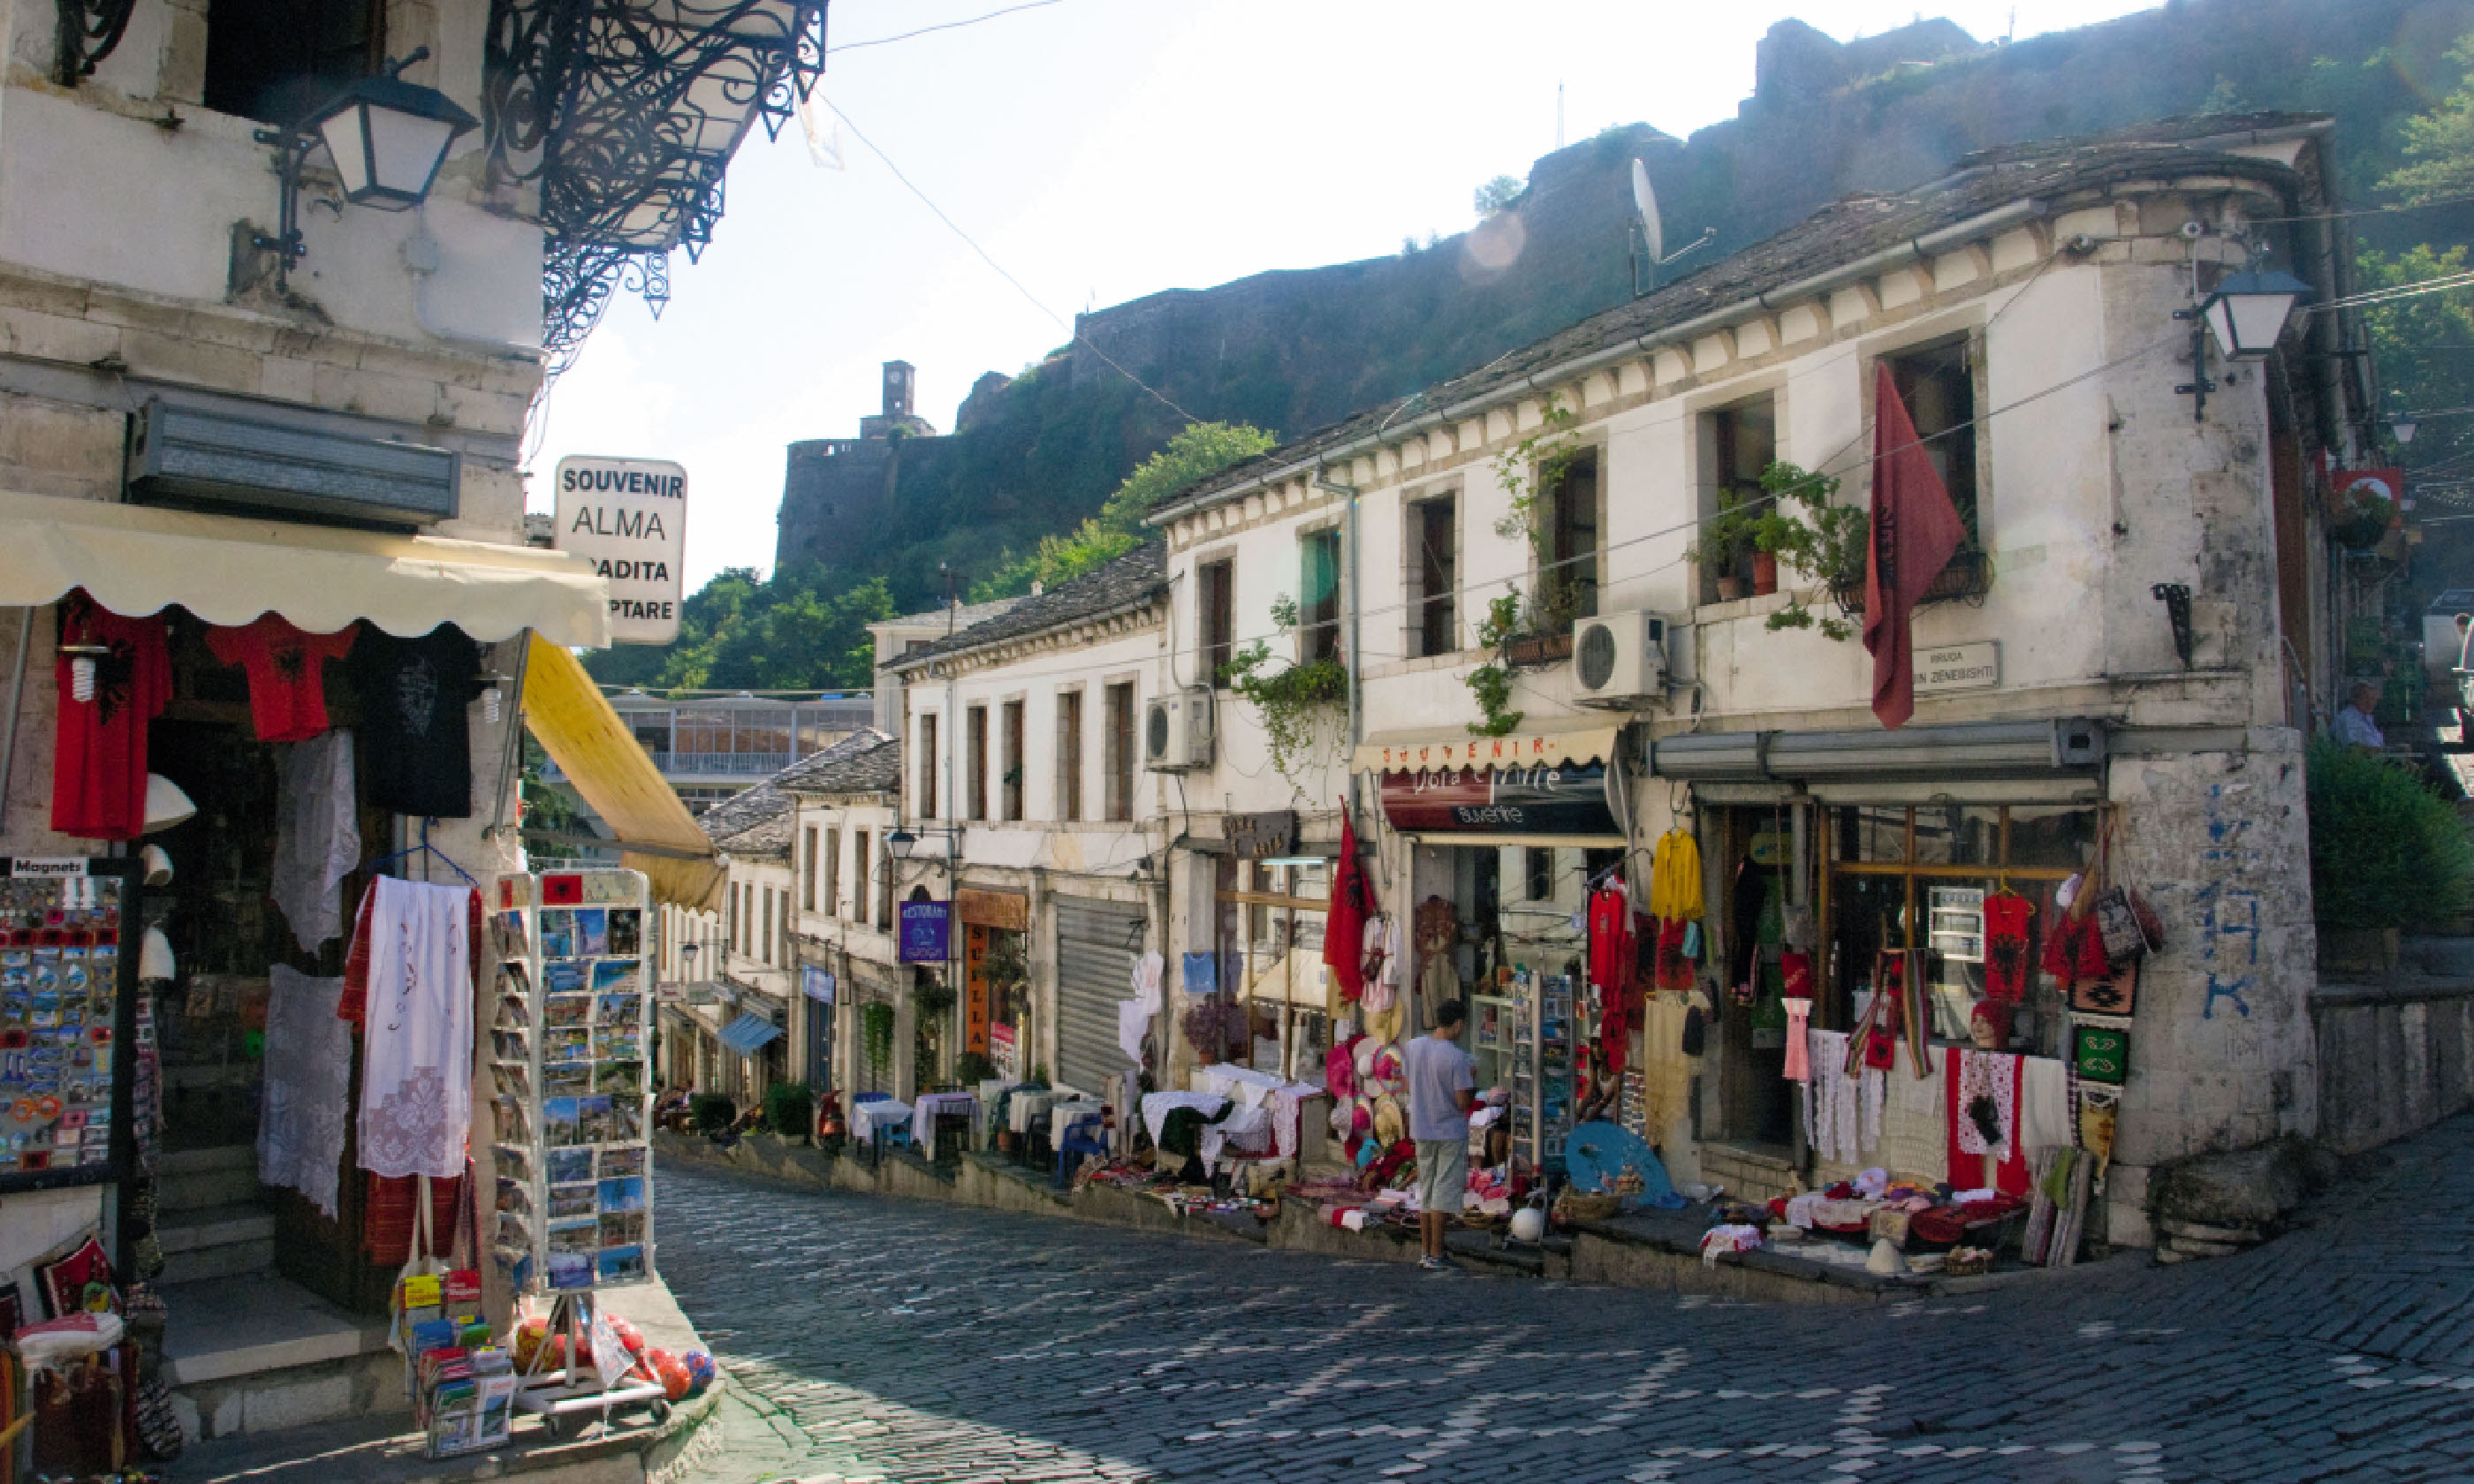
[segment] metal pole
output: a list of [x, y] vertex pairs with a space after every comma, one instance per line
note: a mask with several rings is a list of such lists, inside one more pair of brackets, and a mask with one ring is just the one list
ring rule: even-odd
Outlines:
[[28, 661], [31, 634], [36, 610], [30, 606], [20, 610], [20, 622], [12, 673], [10, 699], [5, 720], [0, 722], [0, 830], [5, 828], [16, 732], [21, 712], [22, 693]]
[[493, 824], [487, 837], [496, 840], [503, 830], [506, 801], [510, 782], [521, 786], [520, 769], [522, 707], [532, 631], [528, 626], [517, 634], [519, 650], [510, 694], [501, 717], [508, 732], [502, 742], [502, 762], [494, 806]]

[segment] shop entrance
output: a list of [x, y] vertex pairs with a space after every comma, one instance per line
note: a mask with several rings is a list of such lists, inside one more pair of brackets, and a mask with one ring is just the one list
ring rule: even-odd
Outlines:
[[1713, 889], [1717, 931], [1711, 967], [1716, 972], [1721, 1031], [1715, 1137], [1784, 1157], [1797, 1145], [1796, 1085], [1784, 1077], [1788, 1025], [1783, 959], [1792, 941], [1810, 942], [1811, 859], [1806, 804], [1716, 808], [1704, 838], [1722, 869]]
[[1322, 956], [1324, 921], [1329, 903], [1332, 861], [1322, 857], [1246, 861], [1224, 855], [1216, 858], [1218, 921], [1217, 943], [1223, 986], [1247, 1012], [1248, 1042], [1237, 1054], [1251, 1068], [1296, 1079], [1320, 1080], [1331, 1042], [1332, 992]]

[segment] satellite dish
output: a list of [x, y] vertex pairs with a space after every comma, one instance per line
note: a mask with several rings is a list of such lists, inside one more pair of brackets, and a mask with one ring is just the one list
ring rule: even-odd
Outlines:
[[1662, 260], [1662, 235], [1657, 200], [1644, 163], [1637, 156], [1631, 161], [1631, 184], [1637, 211], [1644, 236], [1647, 259], [1653, 267]]

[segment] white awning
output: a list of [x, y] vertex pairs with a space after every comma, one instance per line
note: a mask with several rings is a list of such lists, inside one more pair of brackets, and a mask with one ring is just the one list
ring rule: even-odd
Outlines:
[[1358, 745], [1353, 754], [1353, 770], [1362, 773], [1417, 773], [1444, 770], [1571, 765], [1612, 760], [1621, 728], [1609, 726], [1562, 731], [1516, 732], [1503, 737], [1474, 737], [1464, 729], [1456, 732], [1378, 734]]
[[450, 621], [476, 640], [502, 640], [528, 628], [561, 647], [603, 647], [609, 643], [607, 584], [582, 557], [540, 548], [355, 530], [0, 491], [0, 607], [46, 605], [80, 586], [107, 610], [133, 617], [178, 604], [210, 623], [238, 627], [273, 610], [307, 633], [332, 633], [361, 619], [398, 636], [418, 636]]

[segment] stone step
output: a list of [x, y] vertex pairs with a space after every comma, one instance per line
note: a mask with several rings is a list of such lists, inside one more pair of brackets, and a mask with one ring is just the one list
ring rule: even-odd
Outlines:
[[[158, 1191], [159, 1209], [167, 1220], [177, 1213], [255, 1202], [258, 1192], [255, 1151], [244, 1147], [238, 1151], [244, 1158], [236, 1162], [226, 1161], [181, 1165], [172, 1161], [182, 1157], [170, 1157], [158, 1169]], [[218, 1155], [225, 1151], [197, 1151]]]
[[230, 1245], [271, 1241], [277, 1230], [274, 1215], [253, 1204], [237, 1204], [186, 1210], [166, 1214], [157, 1233], [165, 1256], [201, 1251]]
[[274, 1243], [271, 1237], [225, 1243], [177, 1253], [167, 1252], [160, 1281], [167, 1283], [189, 1283], [266, 1274], [272, 1270]]
[[405, 1408], [400, 1359], [386, 1350], [386, 1320], [352, 1315], [273, 1274], [178, 1282], [168, 1270], [160, 1291], [167, 1308], [163, 1376], [175, 1394], [175, 1407], [189, 1441], [279, 1429]]

